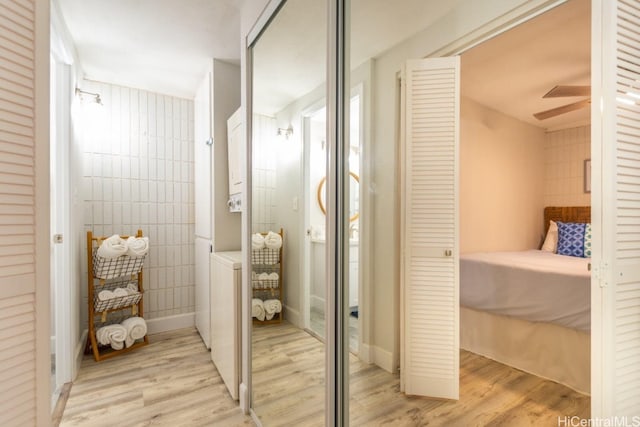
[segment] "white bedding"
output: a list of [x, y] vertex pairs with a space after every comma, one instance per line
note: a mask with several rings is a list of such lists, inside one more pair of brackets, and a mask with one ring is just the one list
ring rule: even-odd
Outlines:
[[590, 331], [590, 273], [587, 267], [590, 259], [566, 256], [535, 250], [517, 252], [497, 252], [465, 254], [460, 256], [460, 305], [475, 309], [536, 322], [547, 322], [584, 331]]

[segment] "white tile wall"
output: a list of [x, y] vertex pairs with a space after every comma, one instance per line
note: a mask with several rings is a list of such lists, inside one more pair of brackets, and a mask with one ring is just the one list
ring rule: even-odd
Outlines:
[[277, 134], [276, 120], [270, 117], [254, 114], [253, 143], [253, 177], [252, 224], [254, 232], [261, 232], [275, 230], [276, 186], [276, 176]]
[[[194, 242], [193, 101], [104, 83], [86, 82], [83, 89], [100, 94], [104, 105], [101, 109], [94, 104], [83, 103], [82, 117], [85, 128], [83, 134], [84, 158], [83, 176], [84, 222], [86, 229], [100, 235], [131, 234], [139, 228], [150, 238], [150, 253], [145, 264], [145, 319], [195, 312], [194, 289]], [[86, 277], [86, 259], [83, 263]]]
[[590, 193], [584, 193], [584, 160], [590, 159], [590, 126], [579, 127], [546, 133], [544, 176], [545, 181], [544, 194], [545, 206], [590, 206]]

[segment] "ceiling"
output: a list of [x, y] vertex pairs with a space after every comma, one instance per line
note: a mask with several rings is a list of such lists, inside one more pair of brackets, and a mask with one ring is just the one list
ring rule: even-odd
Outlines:
[[57, 0], [75, 45], [86, 78], [188, 98], [193, 98], [196, 89], [203, 77], [208, 64], [208, 58], [217, 58], [239, 64], [240, 50], [240, 18], [244, 0]]
[[[211, 57], [240, 63], [240, 19], [245, 0], [57, 0], [76, 47], [86, 78], [188, 98], [192, 98]], [[589, 123], [589, 108], [541, 121], [534, 118], [531, 114], [581, 99], [577, 98], [542, 99], [542, 95], [557, 84], [590, 84], [590, 2], [582, 0], [571, 1], [471, 49], [462, 55], [462, 94], [480, 103], [534, 125], [549, 129]], [[313, 0], [290, 0], [258, 41], [254, 59], [255, 67], [256, 111], [273, 114], [323, 83], [325, 74], [326, 22], [324, 2]], [[462, 0], [440, 1], [402, 0], [403, 8], [387, 0], [352, 0], [351, 23], [351, 63], [356, 65], [375, 57], [444, 16]]]
[[581, 100], [586, 97], [551, 98], [543, 99], [543, 95], [556, 85], [590, 85], [590, 2], [582, 0], [573, 0], [514, 28], [462, 54], [461, 93], [479, 103], [533, 125], [551, 130], [590, 123], [590, 109], [586, 108], [541, 121], [533, 117], [534, 113]]

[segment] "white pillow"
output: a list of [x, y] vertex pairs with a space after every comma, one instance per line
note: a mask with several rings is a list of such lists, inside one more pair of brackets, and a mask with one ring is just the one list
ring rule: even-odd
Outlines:
[[557, 223], [550, 219], [550, 225], [544, 242], [541, 248], [542, 251], [545, 251], [555, 253], [557, 252], [558, 236], [558, 228]]

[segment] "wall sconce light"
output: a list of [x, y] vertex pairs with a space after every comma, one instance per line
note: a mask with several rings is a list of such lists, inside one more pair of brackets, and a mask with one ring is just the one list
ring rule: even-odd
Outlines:
[[293, 129], [291, 125], [287, 128], [278, 128], [277, 131], [277, 135], [279, 136], [283, 136], [287, 139], [291, 136], [293, 135]]
[[82, 101], [84, 99], [83, 95], [88, 95], [92, 97], [93, 97], [93, 102], [94, 102], [99, 105], [103, 105], [102, 101], [101, 100], [100, 94], [96, 93], [92, 93], [87, 91], [84, 91], [76, 87], [75, 92], [76, 96], [79, 96]]

